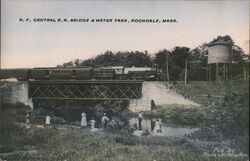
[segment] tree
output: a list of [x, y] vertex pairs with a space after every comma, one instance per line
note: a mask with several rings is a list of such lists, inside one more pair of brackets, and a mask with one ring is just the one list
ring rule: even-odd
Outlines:
[[229, 35], [221, 36], [221, 35], [216, 38], [212, 40], [214, 41], [209, 42], [212, 43], [220, 41], [225, 42], [226, 42], [234, 44], [234, 42], [230, 36]]
[[170, 56], [177, 66], [181, 67], [182, 69], [185, 68], [185, 62], [188, 58], [189, 60], [190, 49], [187, 47], [177, 47], [179, 46], [175, 47], [173, 51], [170, 52]]
[[207, 80], [207, 73], [208, 71], [206, 69], [207, 65], [208, 51], [208, 47], [206, 43], [203, 43], [203, 44], [193, 49], [190, 53], [189, 61], [194, 62], [194, 63], [189, 64], [189, 79], [192, 80]]
[[136, 51], [134, 52], [130, 52], [127, 57], [126, 66], [129, 67], [134, 66], [139, 67], [152, 66], [153, 64], [153, 63], [150, 57], [147, 53], [148, 52], [143, 53], [143, 52]]
[[81, 64], [81, 60], [80, 59], [76, 59], [74, 62], [74, 63], [76, 66], [80, 66]]
[[166, 69], [166, 58], [170, 53], [171, 52], [165, 49], [164, 49], [162, 50], [161, 50], [155, 54], [154, 63], [158, 65], [159, 69], [162, 69], [164, 72]]
[[155, 62], [159, 68], [160, 69], [164, 72], [166, 73], [166, 59], [168, 55], [168, 66], [169, 70], [170, 80], [180, 80], [182, 76], [182, 71], [184, 70], [185, 66], [185, 61], [189, 58], [190, 50], [189, 48], [185, 47], [176, 47], [171, 51], [169, 51], [165, 49], [163, 50], [161, 50], [155, 54]]
[[171, 60], [169, 64], [169, 67], [170, 77], [174, 79], [172, 80], [183, 80], [184, 78], [184, 73], [186, 60], [190, 59], [189, 58], [190, 53], [190, 49], [186, 47], [175, 47], [173, 51], [170, 52], [170, 56], [169, 59]]
[[138, 51], [126, 52], [122, 52], [120, 51], [116, 53], [114, 53], [111, 51], [106, 51], [106, 52], [95, 57], [90, 59], [85, 60], [80, 64], [82, 65], [86, 65], [94, 67], [116, 66], [122, 66], [129, 67], [134, 66], [138, 67], [151, 66], [153, 65], [153, 63], [151, 58], [147, 51], [143, 52]]
[[157, 69], [161, 71], [158, 76], [160, 80], [170, 80], [169, 75], [169, 60], [170, 62], [169, 57], [170, 51], [169, 51], [165, 49], [162, 50], [161, 50], [157, 53], [156, 53], [153, 62], [154, 60], [154, 64], [159, 68]]
[[240, 78], [244, 77], [245, 80], [247, 76], [246, 74], [249, 73], [249, 55], [246, 55], [244, 51], [238, 46], [234, 45], [236, 46], [233, 46], [232, 51], [233, 61], [232, 76], [235, 78]]
[[192, 50], [190, 53], [190, 57], [189, 60], [192, 61], [201, 61], [202, 66], [205, 66], [203, 67], [207, 66], [208, 49], [208, 47], [207, 43], [202, 43], [204, 44], [200, 45]]

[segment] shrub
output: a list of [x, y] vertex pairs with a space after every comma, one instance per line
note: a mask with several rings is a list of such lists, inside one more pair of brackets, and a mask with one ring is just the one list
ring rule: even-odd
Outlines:
[[213, 123], [215, 125], [220, 128], [226, 129], [229, 128], [248, 128], [249, 126], [249, 93], [239, 94], [231, 93], [233, 94], [229, 94], [225, 95], [223, 100], [219, 101], [214, 104], [210, 105], [208, 109], [208, 115]]

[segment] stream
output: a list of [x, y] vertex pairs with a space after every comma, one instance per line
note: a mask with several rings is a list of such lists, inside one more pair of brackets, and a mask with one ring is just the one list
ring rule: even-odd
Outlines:
[[[163, 123], [161, 124], [162, 126], [162, 133], [158, 134], [161, 136], [178, 137], [182, 137], [186, 135], [188, 135], [196, 131], [200, 130], [200, 128], [188, 127], [189, 126], [180, 127], [176, 126], [178, 127], [172, 127], [166, 124], [167, 123]], [[147, 119], [143, 119], [142, 122], [142, 127], [143, 131], [145, 129], [149, 129], [150, 132], [151, 126], [151, 120]], [[129, 124], [132, 126], [132, 125], [137, 124], [138, 126], [138, 120], [137, 118], [133, 118], [129, 120]], [[137, 135], [136, 133], [135, 135]]]

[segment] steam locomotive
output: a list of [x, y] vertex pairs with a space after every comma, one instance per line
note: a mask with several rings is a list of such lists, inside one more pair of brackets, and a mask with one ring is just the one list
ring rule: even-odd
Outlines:
[[16, 78], [18, 80], [27, 80], [31, 79], [36, 80], [89, 80], [93, 79], [98, 80], [119, 80], [123, 79], [150, 80], [155, 80], [156, 76], [156, 72], [157, 71], [152, 68], [136, 67], [129, 68], [121, 67], [115, 67], [95, 68], [83, 66], [78, 67], [72, 66], [74, 67], [61, 67], [39, 68], [35, 68], [29, 69], [31, 68], [7, 69], [1, 69], [0, 72], [0, 79]]

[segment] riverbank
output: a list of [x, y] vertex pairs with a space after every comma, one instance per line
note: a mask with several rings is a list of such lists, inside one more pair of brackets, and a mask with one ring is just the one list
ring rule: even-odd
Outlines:
[[32, 160], [38, 161], [73, 160], [86, 160], [90, 161], [94, 160], [111, 161], [126, 161], [130, 160], [137, 161], [167, 160], [178, 161], [188, 161], [201, 160], [210, 161], [214, 160], [229, 161], [244, 161], [248, 159], [247, 155], [241, 152], [236, 151], [227, 146], [226, 142], [217, 143], [188, 138], [189, 137], [138, 137], [127, 134], [104, 133], [100, 132], [94, 133], [86, 129], [62, 128], [64, 129], [49, 129], [33, 128], [26, 132], [26, 136], [29, 134], [31, 138], [34, 137], [38, 138], [43, 141], [43, 143], [30, 146], [26, 145], [26, 150], [11, 152], [13, 153], [8, 153], [0, 154], [0, 159], [13, 160], [21, 160], [25, 161]]
[[[76, 125], [59, 125], [54, 128], [44, 128], [44, 126], [39, 124], [33, 124], [32, 129], [26, 129], [20, 122], [20, 110], [17, 115], [9, 108], [5, 113], [5, 118], [1, 117], [4, 121], [4, 125], [1, 121], [1, 147], [0, 158], [3, 160], [13, 161], [17, 160], [26, 161], [30, 160], [38, 161], [73, 160], [77, 161], [83, 160], [92, 161], [90, 160], [113, 161], [125, 161], [129, 160], [134, 161], [151, 161], [156, 160], [163, 161], [167, 160], [176, 161], [191, 161], [200, 160], [211, 161], [215, 160], [226, 161], [244, 161], [248, 159], [248, 149], [246, 141], [247, 137], [240, 136], [231, 138], [225, 138], [213, 128], [200, 129], [187, 135], [149, 136], [141, 136], [139, 137], [132, 134], [126, 126], [115, 126], [116, 130], [109, 126], [109, 130], [105, 133], [100, 130], [92, 133], [89, 128], [83, 129]], [[240, 133], [244, 132], [247, 135], [247, 131], [244, 130]]]

